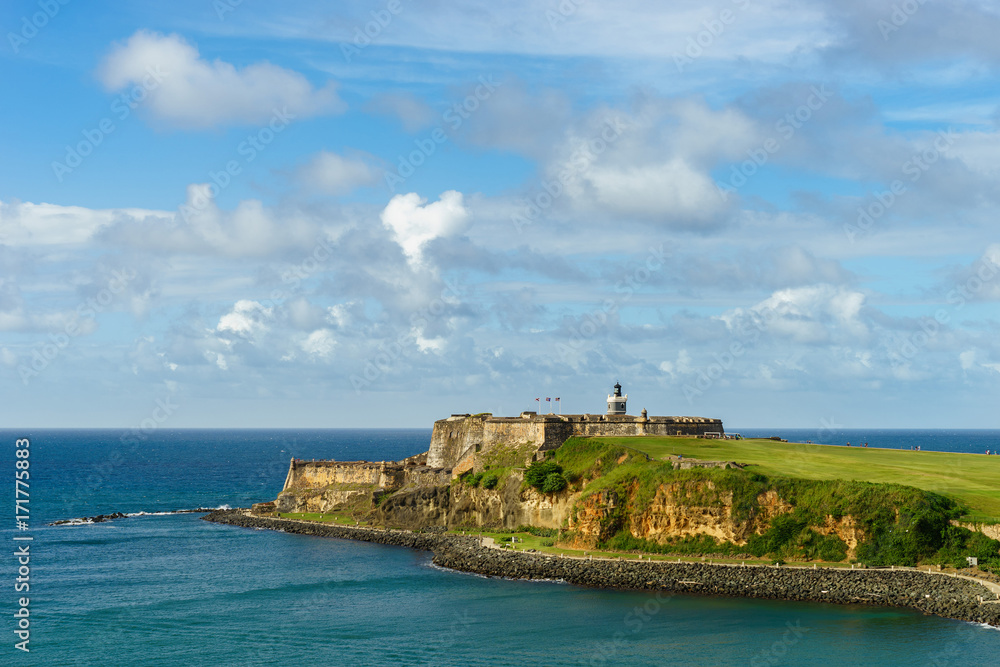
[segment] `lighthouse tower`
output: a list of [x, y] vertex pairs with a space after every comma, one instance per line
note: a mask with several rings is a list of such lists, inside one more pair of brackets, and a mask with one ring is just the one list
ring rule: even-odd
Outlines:
[[627, 394], [623, 395], [621, 391], [622, 387], [617, 381], [614, 387], [614, 394], [607, 397], [608, 408], [607, 415], [626, 415], [626, 408]]

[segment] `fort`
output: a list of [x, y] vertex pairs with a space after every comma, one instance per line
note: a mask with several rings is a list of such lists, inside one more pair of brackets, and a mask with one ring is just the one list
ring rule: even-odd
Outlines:
[[[620, 384], [616, 383], [613, 394], [607, 395], [607, 412], [603, 414], [543, 414], [527, 411], [516, 417], [495, 417], [491, 413], [455, 414], [435, 422], [427, 452], [396, 462], [342, 461], [324, 460], [314, 462], [292, 458], [278, 505], [281, 511], [292, 511], [293, 494], [309, 489], [323, 492], [309, 500], [310, 509], [342, 505], [354, 499], [373, 500], [377, 496], [402, 490], [443, 485], [468, 472], [479, 472], [490, 466], [524, 466], [563, 444], [569, 437], [636, 436], [642, 435], [720, 437], [725, 435], [722, 420], [687, 416], [648, 416], [644, 408], [638, 416], [627, 414], [627, 394], [622, 394]], [[731, 467], [736, 463], [688, 460], [674, 462], [677, 468], [704, 467]], [[301, 510], [304, 497], [300, 492], [298, 502]]]
[[[212, 513], [211, 521], [433, 549], [437, 565], [492, 576], [560, 579], [586, 585], [832, 602], [907, 606], [951, 617], [996, 624], [1000, 610], [1000, 585], [987, 581], [1000, 565], [1000, 530], [975, 518], [997, 516], [992, 504], [966, 506], [961, 500], [918, 485], [929, 463], [945, 469], [949, 460], [959, 472], [952, 479], [978, 503], [983, 485], [961, 486], [961, 480], [974, 468], [980, 481], [996, 479], [997, 469], [985, 468], [969, 454], [881, 452], [726, 435], [720, 419], [629, 415], [620, 383], [615, 385], [604, 414], [544, 414], [528, 410], [515, 417], [496, 417], [491, 413], [455, 414], [435, 422], [427, 451], [399, 461], [292, 460], [283, 488], [275, 500], [241, 510]], [[681, 562], [682, 557], [740, 560], [739, 566]], [[869, 481], [859, 470], [875, 469]]]
[[621, 385], [616, 383], [614, 393], [608, 396], [608, 411], [604, 414], [581, 414], [561, 415], [524, 412], [518, 417], [495, 417], [490, 412], [475, 415], [457, 414], [435, 422], [425, 465], [433, 467], [452, 467], [457, 475], [468, 470], [482, 471], [484, 463], [496, 457], [497, 451], [516, 449], [528, 458], [536, 457], [541, 452], [557, 448], [570, 437], [629, 436], [653, 435], [722, 437], [724, 433], [722, 420], [698, 417], [668, 416], [648, 416], [644, 408], [638, 417], [626, 414], [627, 394], [622, 396]]

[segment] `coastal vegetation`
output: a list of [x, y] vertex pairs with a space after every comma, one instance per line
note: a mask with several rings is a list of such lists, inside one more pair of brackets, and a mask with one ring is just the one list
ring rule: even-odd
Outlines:
[[900, 450], [780, 442], [767, 439], [724, 440], [649, 436], [640, 438], [592, 438], [591, 442], [620, 445], [637, 449], [657, 460], [673, 455], [704, 460], [728, 460], [748, 464], [748, 469], [768, 476], [817, 480], [839, 480], [904, 485], [932, 492], [954, 499], [966, 508], [962, 520], [986, 523], [1000, 523], [1000, 457], [961, 453]]
[[1000, 541], [954, 524], [976, 519], [987, 522], [996, 515], [989, 486], [998, 466], [987, 456], [823, 446], [764, 440], [726, 441], [680, 437], [574, 438], [540, 456], [529, 443], [498, 447], [476, 462], [476, 467], [452, 479], [449, 470], [419, 468], [411, 472], [352, 464], [306, 468], [270, 507], [287, 516], [292, 513], [317, 522], [365, 523], [415, 530], [512, 530], [530, 535], [531, 547], [547, 551], [562, 549], [661, 558], [681, 556], [718, 559], [903, 566], [930, 565], [965, 567], [967, 558], [976, 557], [981, 570], [1000, 571]]
[[[980, 557], [980, 567], [1000, 569], [1000, 541], [951, 525], [951, 521], [969, 515], [969, 507], [959, 498], [949, 497], [934, 491], [884, 480], [866, 481], [838, 478], [828, 469], [824, 479], [808, 479], [777, 474], [780, 458], [789, 454], [788, 446], [767, 456], [759, 452], [752, 459], [769, 461], [770, 467], [755, 464], [744, 469], [696, 468], [682, 471], [655, 456], [681, 453], [688, 459], [696, 452], [704, 459], [710, 441], [679, 438], [572, 438], [551, 454], [548, 464], [559, 467], [567, 478], [574, 480], [578, 506], [593, 494], [610, 493], [618, 500], [602, 519], [598, 547], [612, 551], [635, 551], [653, 553], [710, 553], [724, 556], [740, 554], [784, 560], [790, 559], [836, 561], [847, 559], [848, 546], [839, 535], [821, 532], [818, 528], [849, 516], [862, 536], [856, 550], [856, 560], [872, 566], [929, 563], [957, 564], [969, 556]], [[745, 545], [701, 535], [656, 541], [635, 537], [637, 527], [665, 486], [690, 506], [708, 507], [728, 505], [732, 520], [749, 525], [767, 511], [761, 501], [777, 498], [788, 510], [766, 521], [766, 531], [745, 535]], [[902, 479], [903, 473], [896, 469], [892, 478]], [[804, 467], [794, 462], [784, 467]]]

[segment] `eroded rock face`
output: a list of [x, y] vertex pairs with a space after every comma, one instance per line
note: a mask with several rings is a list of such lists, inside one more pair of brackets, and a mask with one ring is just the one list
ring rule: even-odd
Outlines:
[[751, 526], [748, 522], [740, 523], [732, 519], [732, 497], [731, 493], [721, 498], [721, 504], [712, 506], [696, 505], [689, 505], [685, 495], [678, 493], [677, 485], [664, 485], [659, 488], [648, 509], [632, 521], [631, 530], [633, 536], [656, 542], [662, 542], [672, 538], [699, 535], [709, 535], [720, 540], [742, 543]]
[[305, 512], [324, 513], [350, 505], [355, 505], [361, 507], [372, 507], [375, 496], [380, 490], [368, 487], [360, 488], [355, 488], [345, 485], [338, 487], [334, 487], [313, 493], [298, 493], [290, 491], [282, 492], [275, 501], [275, 509], [279, 512]]
[[613, 536], [627, 524], [633, 537], [661, 543], [678, 538], [705, 535], [736, 544], [745, 544], [751, 535], [764, 532], [774, 517], [791, 512], [794, 507], [771, 490], [758, 496], [756, 512], [746, 517], [734, 516], [732, 492], [718, 492], [711, 481], [697, 483], [681, 482], [661, 485], [647, 507], [627, 520], [620, 504], [631, 505], [632, 498], [619, 498], [617, 492], [606, 490], [592, 495], [577, 502], [577, 512], [569, 528], [576, 531], [575, 544], [580, 547], [590, 547]]
[[460, 484], [433, 487], [433, 492], [425, 488], [400, 491], [386, 498], [373, 513], [377, 523], [414, 529], [427, 526], [464, 527], [514, 528], [525, 525], [557, 529], [563, 526], [569, 516], [575, 495], [567, 493], [543, 494], [531, 488], [522, 490], [521, 476], [515, 473], [494, 489], [475, 488]]
[[451, 505], [451, 486], [433, 486], [398, 492], [384, 499], [374, 512], [376, 523], [410, 529], [429, 527], [446, 526], [449, 509]]
[[620, 501], [617, 492], [606, 489], [580, 500], [576, 504], [576, 511], [568, 527], [575, 532], [574, 546], [581, 547], [591, 547], [599, 541], [606, 539], [617, 533], [621, 526], [616, 514]]
[[[765, 532], [774, 518], [792, 512], [794, 507], [773, 489], [758, 495], [754, 512], [747, 515], [734, 514], [732, 493], [719, 491], [711, 480], [696, 482], [678, 482], [661, 485], [648, 505], [639, 512], [634, 507], [637, 486], [626, 491], [607, 489], [586, 495], [568, 490], [553, 494], [544, 494], [524, 485], [521, 474], [515, 472], [493, 489], [471, 487], [461, 483], [409, 487], [389, 493], [379, 502], [386, 489], [352, 488], [342, 485], [311, 493], [293, 491], [283, 492], [275, 503], [278, 512], [328, 512], [337, 508], [354, 507], [376, 524], [411, 529], [432, 527], [513, 529], [525, 525], [573, 531], [572, 547], [591, 548], [628, 528], [633, 537], [663, 544], [679, 538], [705, 535], [744, 546], [752, 535]], [[851, 558], [864, 535], [852, 517], [827, 516], [824, 524], [812, 527], [821, 535], [837, 535], [847, 544]]]
[[846, 543], [848, 547], [847, 558], [854, 558], [856, 555], [856, 549], [858, 545], [864, 538], [864, 534], [861, 528], [857, 524], [853, 516], [844, 516], [837, 518], [831, 515], [828, 515], [823, 526], [818, 526], [812, 527], [816, 532], [823, 535], [834, 535], [838, 537]]

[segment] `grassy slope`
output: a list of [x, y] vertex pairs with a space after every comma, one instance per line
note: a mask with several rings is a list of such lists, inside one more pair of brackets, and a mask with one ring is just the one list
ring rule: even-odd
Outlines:
[[908, 485], [955, 498], [973, 510], [968, 518], [975, 521], [1000, 522], [1000, 457], [971, 454], [908, 451], [867, 448], [782, 443], [769, 440], [708, 440], [692, 438], [647, 436], [627, 438], [594, 438], [599, 441], [638, 449], [657, 459], [678, 453], [685, 457], [709, 460], [729, 460], [752, 464], [747, 468], [769, 475], [821, 480], [839, 479]]

